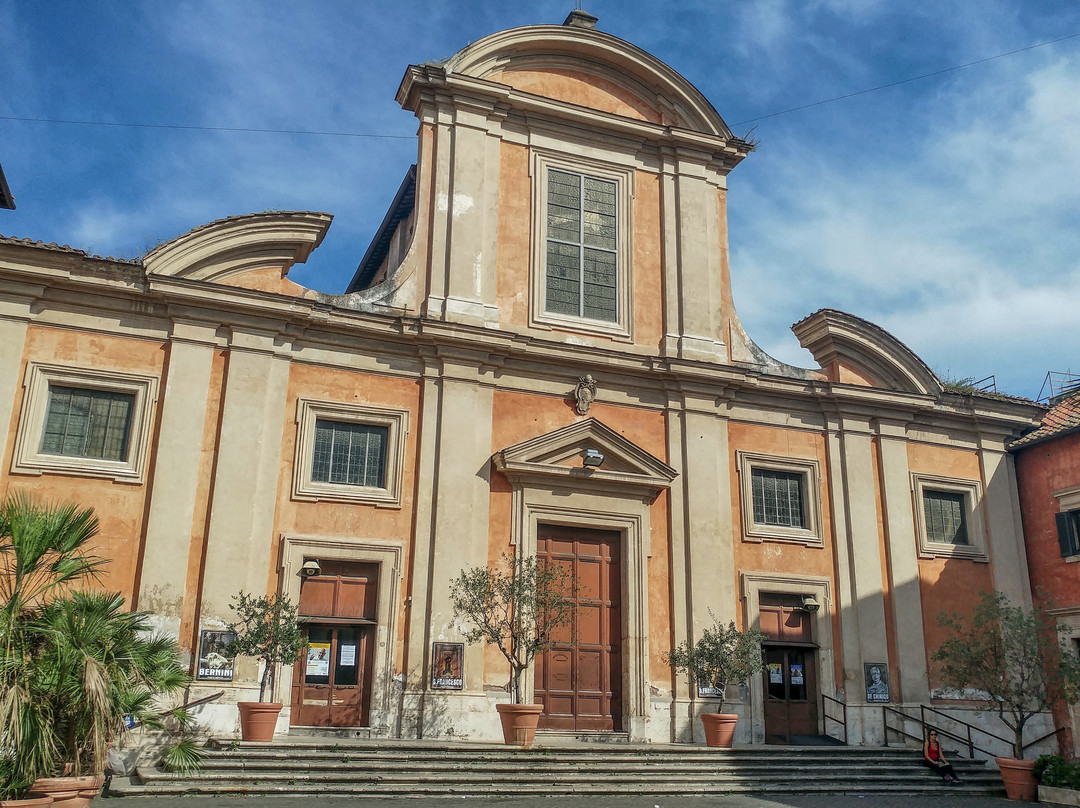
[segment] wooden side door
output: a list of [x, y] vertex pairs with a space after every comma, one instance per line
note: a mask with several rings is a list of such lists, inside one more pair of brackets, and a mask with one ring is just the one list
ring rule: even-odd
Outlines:
[[818, 734], [818, 721], [816, 671], [814, 663], [815, 651], [808, 648], [786, 648], [773, 646], [764, 648], [765, 669], [763, 673], [765, 700], [764, 711], [766, 743], [779, 744], [798, 743], [798, 736], [813, 736]]
[[340, 727], [368, 726], [372, 680], [378, 572], [377, 565], [361, 562], [323, 561], [321, 575], [303, 580], [298, 610], [307, 627], [308, 648], [305, 656], [294, 668], [291, 724], [295, 726]]
[[[620, 534], [616, 532], [540, 525], [537, 541], [537, 556], [541, 563], [561, 565], [574, 573], [579, 583], [576, 607], [576, 622], [573, 631], [567, 629], [554, 648], [535, 660], [534, 701], [546, 707], [538, 727], [548, 729], [614, 731], [622, 727], [621, 592]], [[564, 642], [576, 634], [576, 644]]]

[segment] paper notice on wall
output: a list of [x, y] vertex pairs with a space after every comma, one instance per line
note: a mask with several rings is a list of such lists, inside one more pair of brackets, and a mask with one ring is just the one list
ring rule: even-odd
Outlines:
[[330, 651], [331, 647], [330, 643], [310, 643], [307, 652], [306, 676], [310, 677], [315, 676], [329, 676], [330, 656]]
[[782, 663], [769, 663], [768, 667], [769, 671], [769, 680], [770, 684], [783, 684], [783, 668]]
[[339, 664], [343, 667], [354, 667], [356, 664], [356, 645], [340, 645], [340, 659]]
[[802, 664], [792, 664], [790, 667], [791, 685], [800, 685], [804, 684], [804, 669]]

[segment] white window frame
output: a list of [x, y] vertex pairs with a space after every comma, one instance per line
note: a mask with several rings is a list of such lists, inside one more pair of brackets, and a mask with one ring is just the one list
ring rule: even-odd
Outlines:
[[[781, 457], [739, 450], [737, 454], [737, 470], [739, 474], [740, 498], [742, 517], [743, 540], [752, 542], [773, 541], [795, 543], [813, 547], [824, 547], [821, 513], [821, 486], [820, 465], [816, 459]], [[800, 475], [805, 523], [804, 528], [797, 528], [759, 523], [754, 520], [752, 475], [755, 470], [788, 472]]]
[[[301, 398], [297, 405], [297, 440], [294, 460], [293, 499], [304, 501], [331, 501], [373, 504], [379, 506], [400, 508], [402, 495], [403, 461], [410, 413], [406, 410], [314, 400]], [[316, 423], [318, 419], [383, 427], [389, 432], [385, 452], [384, 487], [375, 487], [316, 481], [312, 479]]]
[[[986, 531], [982, 505], [982, 486], [980, 481], [917, 473], [912, 473], [911, 477], [916, 531], [918, 543], [919, 556], [923, 558], [964, 558], [988, 563]], [[955, 544], [931, 541], [927, 531], [925, 513], [924, 496], [927, 491], [964, 495], [968, 544]]]
[[[58, 473], [111, 479], [121, 482], [140, 484], [145, 482], [154, 410], [157, 399], [158, 377], [104, 369], [91, 369], [34, 361], [29, 361], [24, 376], [24, 395], [11, 470], [13, 474], [39, 475], [43, 473]], [[42, 437], [50, 400], [50, 389], [52, 385], [132, 395], [134, 399], [129, 421], [126, 459], [120, 460], [51, 454], [41, 452]]]
[[[632, 251], [632, 201], [634, 193], [634, 168], [534, 150], [531, 164], [533, 193], [532, 216], [532, 256], [530, 278], [530, 325], [537, 328], [567, 330], [604, 335], [628, 340], [632, 339]], [[546, 311], [546, 262], [548, 173], [550, 169], [602, 179], [616, 184], [617, 233], [616, 238], [616, 320], [612, 322]]]

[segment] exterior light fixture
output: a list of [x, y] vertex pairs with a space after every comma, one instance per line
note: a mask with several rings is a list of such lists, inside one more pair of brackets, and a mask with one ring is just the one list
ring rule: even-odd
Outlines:
[[301, 578], [308, 578], [320, 575], [321, 571], [321, 567], [317, 559], [307, 559], [303, 564], [298, 574]]
[[812, 614], [816, 612], [820, 609], [820, 605], [813, 595], [804, 595], [802, 598], [802, 608], [807, 612]]
[[594, 468], [599, 467], [603, 464], [605, 457], [603, 453], [596, 449], [592, 448], [587, 448], [582, 461], [584, 467], [590, 467]]

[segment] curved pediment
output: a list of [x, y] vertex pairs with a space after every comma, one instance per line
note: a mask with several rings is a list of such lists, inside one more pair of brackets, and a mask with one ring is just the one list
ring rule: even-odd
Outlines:
[[444, 65], [447, 74], [457, 74], [510, 85], [527, 92], [586, 107], [730, 139], [731, 132], [718, 113], [696, 87], [665, 63], [633, 45], [609, 34], [592, 29], [565, 25], [537, 25], [512, 29], [487, 36], [461, 50]]
[[905, 345], [883, 329], [864, 319], [833, 309], [821, 309], [791, 327], [801, 345], [812, 353], [816, 361], [836, 380], [850, 380], [856, 383], [904, 392], [937, 396], [944, 390], [941, 382], [929, 367]]
[[[544, 480], [548, 485], [565, 486], [581, 486], [588, 485], [644, 491], [653, 497], [668, 487], [677, 474], [673, 468], [594, 418], [590, 418], [511, 446], [496, 453], [493, 458], [497, 470], [514, 482]], [[588, 450], [598, 452], [604, 457], [601, 466], [588, 467], [583, 464]]]
[[[331, 214], [315, 212], [274, 212], [228, 217], [199, 227], [160, 245], [146, 255], [143, 264], [148, 275], [166, 276], [246, 286], [237, 279], [241, 274], [276, 270], [282, 277], [294, 263], [303, 263], [324, 238], [332, 220]], [[253, 277], [253, 281], [262, 286], [266, 280]]]

